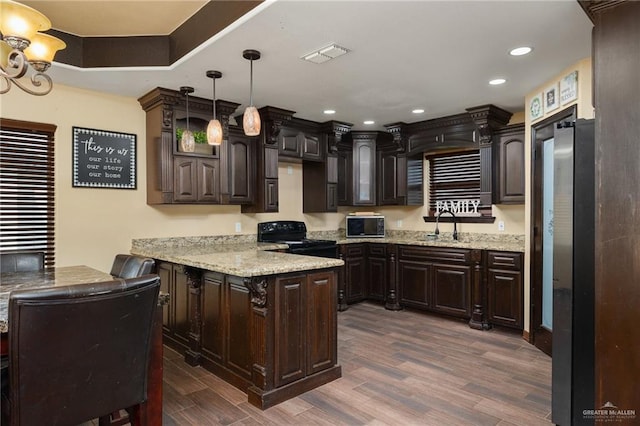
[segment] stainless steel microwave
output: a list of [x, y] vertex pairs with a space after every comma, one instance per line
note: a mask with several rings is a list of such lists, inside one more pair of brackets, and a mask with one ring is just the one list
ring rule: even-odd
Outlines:
[[360, 216], [354, 215], [352, 216], [346, 216], [346, 223], [345, 225], [347, 238], [365, 238], [370, 237], [385, 238], [385, 220], [384, 216]]

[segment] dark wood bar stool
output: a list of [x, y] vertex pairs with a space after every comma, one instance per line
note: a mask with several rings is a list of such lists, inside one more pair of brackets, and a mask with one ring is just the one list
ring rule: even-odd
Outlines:
[[109, 423], [108, 415], [123, 408], [132, 414], [130, 420], [132, 425], [147, 425], [141, 405], [147, 400], [148, 367], [152, 327], [157, 306], [160, 283], [158, 275], [145, 275], [137, 278], [11, 292], [9, 303], [9, 387], [3, 390], [3, 415], [10, 425], [72, 425], [99, 418], [100, 424]]

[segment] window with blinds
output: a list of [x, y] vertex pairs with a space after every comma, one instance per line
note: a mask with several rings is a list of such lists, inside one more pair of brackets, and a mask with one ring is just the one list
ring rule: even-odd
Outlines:
[[19, 251], [45, 252], [45, 267], [53, 267], [55, 262], [55, 240], [54, 236], [55, 212], [54, 196], [55, 192], [54, 181], [54, 134], [56, 126], [52, 125], [5, 119], [0, 119], [0, 253]]
[[458, 201], [464, 202], [467, 201], [470, 209], [472, 201], [478, 201], [480, 197], [481, 168], [479, 150], [450, 154], [444, 156], [428, 157], [429, 163], [429, 201], [430, 215], [435, 215], [437, 201], [443, 202]]

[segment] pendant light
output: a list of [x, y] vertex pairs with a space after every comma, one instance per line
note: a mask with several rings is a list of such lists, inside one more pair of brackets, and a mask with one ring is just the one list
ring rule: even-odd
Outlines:
[[216, 113], [216, 101], [215, 80], [222, 77], [222, 72], [210, 70], [206, 72], [206, 76], [213, 80], [213, 119], [209, 121], [207, 128], [207, 141], [209, 145], [221, 145], [222, 141], [222, 127], [220, 122], [217, 118]]
[[193, 133], [190, 131], [189, 120], [189, 94], [194, 92], [194, 87], [183, 86], [179, 88], [181, 93], [186, 96], [186, 122], [187, 128], [182, 133], [180, 144], [181, 150], [184, 152], [193, 152], [195, 149], [195, 142]]
[[250, 60], [251, 65], [250, 68], [250, 105], [245, 110], [243, 118], [243, 123], [244, 133], [248, 136], [256, 136], [260, 134], [261, 122], [259, 114], [253, 103], [252, 93], [253, 91], [253, 61], [260, 59], [261, 55], [259, 51], [249, 49], [243, 51], [243, 57], [248, 60]]

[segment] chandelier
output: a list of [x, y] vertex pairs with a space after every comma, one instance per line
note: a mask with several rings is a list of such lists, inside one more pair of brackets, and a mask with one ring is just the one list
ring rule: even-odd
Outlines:
[[[7, 93], [14, 84], [27, 93], [38, 96], [47, 95], [52, 89], [53, 83], [51, 78], [45, 73], [50, 66], [57, 51], [65, 48], [66, 44], [57, 38], [41, 32], [51, 28], [51, 21], [39, 11], [11, 0], [0, 0], [0, 94]], [[29, 64], [33, 70], [30, 77], [22, 79], [29, 71]]]

